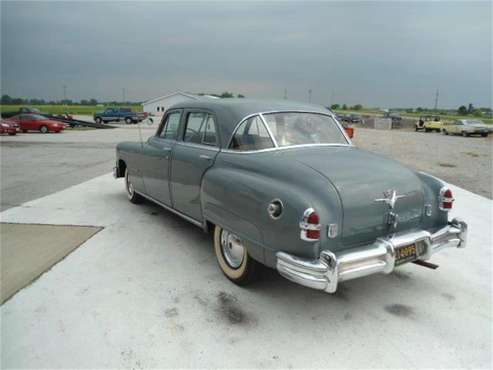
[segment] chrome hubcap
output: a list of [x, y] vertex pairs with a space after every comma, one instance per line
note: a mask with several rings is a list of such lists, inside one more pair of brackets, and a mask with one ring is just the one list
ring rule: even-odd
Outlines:
[[222, 253], [227, 263], [231, 268], [236, 269], [240, 267], [243, 261], [245, 254], [245, 249], [242, 244], [240, 239], [235, 235], [227, 231], [222, 230], [221, 237], [221, 245]]
[[134, 193], [134, 189], [132, 184], [129, 180], [128, 176], [128, 172], [125, 177], [126, 186], [127, 192], [129, 197], [132, 197]]

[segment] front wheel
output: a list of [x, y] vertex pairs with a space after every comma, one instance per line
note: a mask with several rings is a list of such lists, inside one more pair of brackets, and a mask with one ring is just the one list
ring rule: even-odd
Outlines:
[[463, 137], [468, 137], [469, 135], [467, 132], [463, 131], [462, 134]]
[[214, 248], [217, 260], [220, 268], [226, 277], [234, 283], [241, 286], [246, 285], [257, 279], [260, 267], [258, 262], [253, 259], [249, 254], [241, 239], [231, 232], [227, 231], [216, 225], [214, 233]]
[[126, 117], [128, 118], [125, 119], [125, 123], [127, 124], [131, 124], [132, 122], [131, 118]]
[[49, 132], [49, 130], [47, 126], [44, 125], [39, 128], [41, 129], [39, 129], [41, 133], [45, 134]]
[[128, 198], [132, 203], [137, 204], [141, 203], [143, 202], [143, 198], [140, 194], [136, 193], [134, 187], [129, 178], [128, 168], [126, 168], [125, 171], [125, 185], [127, 193]]
[[488, 135], [488, 133], [481, 133], [482, 138], [483, 137], [487, 137]]
[[443, 130], [442, 133], [445, 135], [449, 135], [448, 131], [447, 130]]
[[102, 119], [100, 117], [96, 117], [95, 120], [95, 121], [97, 124], [101, 124], [102, 123]]

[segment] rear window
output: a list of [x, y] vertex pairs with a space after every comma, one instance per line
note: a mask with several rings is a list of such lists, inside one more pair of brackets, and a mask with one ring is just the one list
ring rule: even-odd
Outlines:
[[338, 124], [328, 115], [312, 113], [288, 112], [280, 113], [265, 114], [264, 117], [271, 133], [272, 133], [279, 147], [288, 146], [310, 144], [349, 144]]

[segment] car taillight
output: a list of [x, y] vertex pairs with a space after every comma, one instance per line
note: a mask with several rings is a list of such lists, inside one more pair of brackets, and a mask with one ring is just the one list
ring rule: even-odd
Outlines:
[[439, 194], [439, 208], [440, 210], [448, 212], [452, 209], [454, 200], [452, 192], [450, 189], [446, 187], [442, 187]]
[[300, 236], [302, 240], [309, 241], [315, 241], [320, 239], [320, 228], [321, 230], [320, 220], [319, 216], [313, 208], [309, 208], [305, 210], [303, 215], [302, 220], [299, 225], [301, 230]]

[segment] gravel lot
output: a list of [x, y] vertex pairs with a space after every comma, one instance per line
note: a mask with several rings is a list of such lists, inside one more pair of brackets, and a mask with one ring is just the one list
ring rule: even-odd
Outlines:
[[402, 130], [385, 131], [381, 130], [367, 129], [356, 127], [353, 141], [358, 147], [382, 154], [395, 159], [414, 169], [425, 171], [446, 181], [475, 193], [493, 199], [492, 178], [493, 134], [487, 138], [477, 137], [446, 136], [436, 133], [427, 133]]

